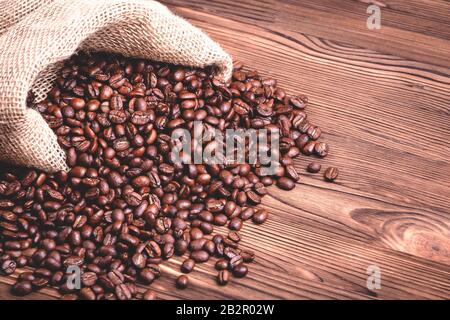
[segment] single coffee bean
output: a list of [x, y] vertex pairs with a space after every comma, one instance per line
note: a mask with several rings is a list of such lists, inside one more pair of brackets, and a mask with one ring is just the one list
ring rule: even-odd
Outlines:
[[308, 172], [315, 173], [319, 172], [321, 169], [321, 165], [319, 163], [315, 162], [310, 162], [312, 163], [308, 164], [307, 169]]
[[294, 181], [298, 181], [300, 179], [299, 175], [296, 170], [294, 166], [292, 165], [287, 165], [286, 168], [286, 173], [287, 177], [293, 180]]
[[327, 168], [324, 174], [325, 179], [328, 181], [332, 182], [332, 181], [336, 180], [339, 174], [339, 170], [335, 167], [330, 167], [328, 168]]
[[87, 287], [80, 289], [80, 297], [84, 300], [95, 300], [96, 298], [96, 296], [92, 289], [88, 287]]
[[217, 276], [217, 283], [220, 285], [225, 285], [229, 282], [230, 278], [230, 272], [227, 270], [220, 270]]
[[176, 281], [176, 286], [180, 289], [184, 289], [188, 286], [189, 280], [189, 279], [186, 275], [182, 275], [178, 277]]
[[12, 289], [11, 290], [12, 294], [13, 294], [17, 296], [25, 296], [31, 293], [33, 289], [30, 281], [20, 281], [13, 285]]
[[143, 300], [155, 300], [157, 296], [155, 292], [151, 290], [147, 290], [143, 295]]
[[316, 141], [310, 141], [306, 143], [302, 149], [303, 154], [304, 154], [308, 156], [313, 154], [315, 149]]
[[218, 270], [222, 270], [227, 269], [229, 265], [227, 260], [223, 259], [221, 259], [216, 262], [215, 267]]
[[203, 250], [196, 250], [198, 251], [193, 251], [190, 256], [191, 260], [192, 259], [196, 262], [201, 263], [205, 262], [209, 260], [209, 256], [208, 252], [207, 252]]
[[140, 279], [146, 284], [148, 285], [152, 283], [153, 282], [155, 278], [155, 274], [153, 272], [150, 268], [145, 268], [141, 270], [139, 276], [140, 274]]
[[234, 276], [238, 278], [241, 278], [246, 276], [248, 272], [248, 268], [247, 266], [243, 264], [238, 264], [240, 265], [235, 266], [232, 271]]
[[295, 184], [293, 180], [286, 177], [282, 177], [277, 180], [277, 185], [280, 189], [287, 190], [291, 190], [295, 188]]
[[321, 157], [323, 157], [327, 156], [329, 151], [329, 147], [327, 143], [323, 142], [317, 142], [314, 148], [315, 155], [316, 154]]
[[267, 219], [268, 218], [268, 214], [267, 210], [263, 209], [259, 209], [253, 214], [252, 221], [256, 224], [260, 224], [264, 223]]
[[5, 275], [9, 275], [15, 272], [16, 268], [16, 262], [12, 260], [6, 260], [1, 263], [1, 270]]
[[184, 273], [189, 273], [194, 269], [195, 265], [195, 261], [192, 259], [187, 259], [182, 263], [181, 267], [181, 271]]
[[123, 284], [123, 283], [115, 287], [115, 293], [119, 301], [120, 300], [129, 300], [132, 298], [132, 294], [127, 284]]
[[241, 219], [237, 217], [231, 219], [228, 226], [229, 228], [229, 229], [238, 231], [242, 229], [243, 223]]
[[228, 238], [234, 242], [238, 242], [242, 239], [241, 238], [238, 232], [236, 231], [232, 231], [228, 233]]

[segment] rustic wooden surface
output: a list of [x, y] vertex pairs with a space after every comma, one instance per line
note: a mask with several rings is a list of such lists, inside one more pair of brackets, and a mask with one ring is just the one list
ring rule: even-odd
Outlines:
[[[192, 275], [190, 290], [174, 290], [173, 282], [179, 271], [180, 259], [164, 264], [165, 276], [152, 285], [160, 298], [229, 299], [450, 299], [450, 86], [450, 2], [434, 0], [397, 0], [376, 2], [381, 8], [381, 30], [367, 30], [366, 25], [368, 1], [334, 0], [264, 0], [218, 1], [202, 0], [188, 1], [168, 0], [163, 2], [176, 12], [207, 32], [236, 58], [265, 75], [276, 77], [288, 93], [303, 93], [308, 95], [311, 103], [308, 113], [313, 122], [323, 129], [325, 138], [332, 146], [331, 156], [319, 161], [324, 165], [336, 165], [342, 170], [339, 179], [335, 184], [325, 183], [320, 175], [307, 174], [304, 169], [310, 158], [301, 158], [295, 165], [304, 175], [294, 192], [283, 192], [274, 188], [263, 203], [271, 212], [270, 220], [262, 226], [246, 225], [243, 230], [243, 246], [257, 251], [257, 259], [247, 279], [233, 282], [224, 288], [214, 285], [212, 262], [198, 268]], [[367, 269], [371, 264], [381, 268], [381, 290], [370, 290], [366, 287]], [[0, 298], [9, 299], [8, 284], [14, 279], [2, 277], [0, 289]], [[31, 296], [37, 299], [58, 297], [54, 290], [46, 289]]]

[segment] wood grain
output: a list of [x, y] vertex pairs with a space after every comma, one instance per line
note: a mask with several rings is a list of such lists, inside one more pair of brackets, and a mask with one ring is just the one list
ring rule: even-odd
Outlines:
[[[335, 184], [324, 182], [321, 176], [308, 174], [304, 169], [311, 159], [303, 157], [296, 161], [296, 167], [304, 175], [294, 191], [285, 193], [273, 187], [262, 203], [272, 213], [269, 221], [262, 226], [246, 225], [243, 230], [243, 246], [256, 251], [257, 260], [246, 279], [234, 281], [224, 288], [214, 285], [213, 261], [201, 266], [193, 274], [190, 290], [175, 290], [173, 283], [179, 272], [180, 258], [164, 264], [164, 276], [152, 285], [162, 299], [450, 299], [450, 143], [450, 3], [446, 1], [378, 1], [382, 8], [382, 29], [373, 31], [365, 28], [367, 1], [333, 0], [275, 1], [183, 1], [162, 1], [176, 12], [207, 32], [235, 57], [264, 75], [274, 77], [290, 93], [305, 93], [311, 102], [308, 112], [311, 121], [323, 128], [324, 138], [332, 146], [331, 155], [324, 160], [318, 159], [324, 166], [335, 165], [341, 169], [341, 175]], [[368, 290], [366, 269], [371, 265], [380, 266], [382, 277], [381, 290]], [[1, 277], [0, 298], [10, 299], [6, 285], [14, 279]], [[57, 297], [57, 293], [50, 288], [32, 296], [37, 299]]]

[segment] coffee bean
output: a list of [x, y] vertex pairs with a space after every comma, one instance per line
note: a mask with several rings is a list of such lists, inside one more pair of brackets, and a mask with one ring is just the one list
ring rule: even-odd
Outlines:
[[150, 268], [145, 268], [141, 270], [139, 276], [140, 274], [140, 279], [146, 284], [148, 285], [152, 283], [153, 282], [155, 278], [155, 274], [153, 272]]
[[238, 255], [234, 256], [234, 257], [230, 259], [229, 264], [230, 268], [234, 269], [234, 268], [243, 263], [243, 259], [242, 256]]
[[229, 265], [227, 260], [223, 259], [221, 259], [216, 262], [215, 267], [218, 270], [222, 270], [227, 269]]
[[185, 275], [181, 275], [177, 278], [176, 282], [176, 286], [180, 289], [184, 289], [188, 286], [189, 282], [189, 278]]
[[87, 287], [91, 287], [92, 286], [96, 283], [97, 279], [97, 275], [93, 272], [86, 272], [82, 274], [81, 279], [82, 284]]
[[189, 273], [194, 269], [195, 265], [195, 261], [192, 259], [187, 259], [182, 263], [181, 267], [181, 271], [184, 273]]
[[228, 226], [229, 228], [229, 229], [238, 231], [242, 228], [243, 224], [242, 220], [240, 218], [236, 217], [232, 219], [231, 219]]
[[307, 131], [308, 136], [313, 140], [317, 140], [321, 135], [321, 129], [319, 127], [311, 126], [310, 126]]
[[332, 181], [336, 180], [339, 174], [339, 170], [335, 167], [330, 167], [328, 168], [327, 168], [324, 174], [325, 179], [328, 181], [332, 182]]
[[251, 219], [255, 211], [254, 208], [250, 207], [247, 208], [241, 212], [240, 217], [241, 219], [245, 221], [246, 220]]
[[30, 281], [20, 281], [13, 285], [12, 289], [11, 290], [12, 294], [16, 295], [17, 296], [25, 296], [31, 293], [33, 289], [32, 290], [32, 285]]
[[195, 250], [197, 251], [193, 251], [190, 255], [190, 258], [194, 260], [194, 261], [198, 263], [202, 263], [207, 261], [209, 260], [209, 256], [208, 252], [207, 252], [203, 250]]
[[299, 95], [301, 96], [294, 96], [289, 99], [289, 103], [296, 108], [300, 109], [304, 109], [307, 105], [308, 99], [306, 96]]
[[132, 294], [127, 284], [119, 284], [119, 285], [115, 287], [115, 293], [118, 299], [121, 300], [129, 300], [132, 298]]
[[252, 219], [252, 221], [256, 224], [260, 224], [264, 223], [267, 219], [268, 218], [268, 214], [267, 210], [263, 209], [259, 209], [253, 214]]
[[1, 272], [6, 275], [9, 275], [15, 272], [16, 268], [16, 262], [12, 260], [8, 260], [8, 259], [1, 262]]
[[298, 181], [300, 179], [299, 175], [296, 170], [294, 166], [292, 165], [287, 165], [286, 168], [286, 175], [291, 179], [294, 181]]
[[86, 300], [95, 300], [96, 298], [96, 296], [92, 289], [88, 287], [87, 287], [80, 289], [80, 295], [81, 299]]
[[295, 184], [293, 180], [285, 177], [282, 177], [277, 180], [277, 185], [280, 189], [287, 190], [291, 190], [295, 188]]
[[157, 296], [155, 292], [151, 290], [147, 290], [143, 295], [143, 300], [155, 300]]
[[242, 239], [241, 238], [238, 232], [234, 231], [232, 231], [228, 233], [228, 238], [234, 242], [238, 242]]
[[308, 156], [313, 154], [315, 149], [316, 141], [310, 141], [306, 143], [302, 149], [303, 154], [304, 154]]
[[227, 270], [220, 270], [217, 276], [217, 283], [220, 285], [225, 285], [229, 282], [230, 278], [230, 272]]
[[320, 171], [321, 169], [321, 165], [319, 163], [315, 162], [311, 162], [307, 167], [307, 171], [311, 172], [312, 173], [316, 173]]
[[319, 142], [315, 144], [314, 151], [318, 156], [323, 157], [327, 156], [329, 151], [329, 147], [327, 143], [323, 142]]
[[243, 264], [238, 264], [240, 265], [235, 266], [232, 271], [234, 276], [237, 278], [241, 278], [246, 276], [248, 272], [248, 268], [247, 266]]

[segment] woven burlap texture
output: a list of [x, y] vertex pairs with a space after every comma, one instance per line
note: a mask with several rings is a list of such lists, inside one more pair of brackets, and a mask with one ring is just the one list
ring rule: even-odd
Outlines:
[[56, 73], [61, 66], [61, 62], [80, 50], [119, 53], [126, 56], [143, 58], [196, 67], [214, 65], [218, 66], [218, 76], [225, 80], [230, 77], [232, 70], [232, 61], [229, 55], [215, 42], [199, 29], [193, 26], [183, 19], [173, 14], [164, 6], [157, 2], [148, 0], [41, 0], [0, 0], [0, 161], [41, 169], [50, 172], [66, 169], [65, 153], [59, 146], [55, 135], [38, 112], [26, 106], [27, 95], [30, 90], [36, 95], [36, 102], [43, 100], [54, 82]]

